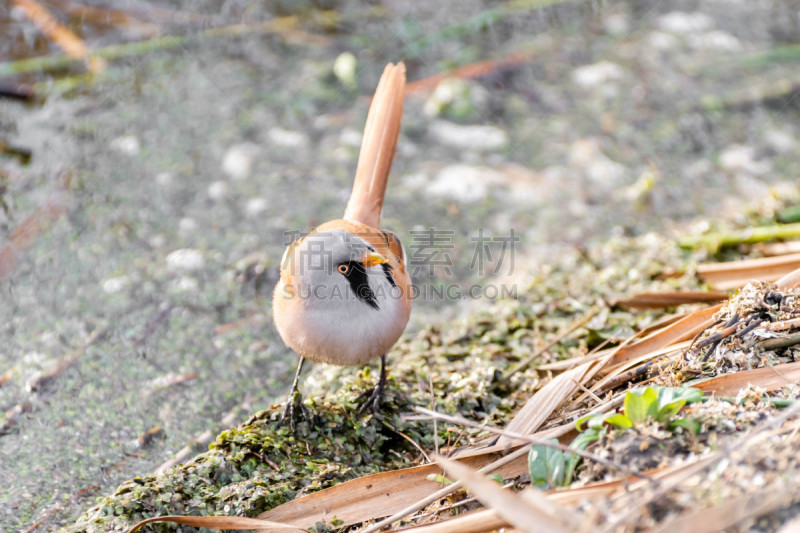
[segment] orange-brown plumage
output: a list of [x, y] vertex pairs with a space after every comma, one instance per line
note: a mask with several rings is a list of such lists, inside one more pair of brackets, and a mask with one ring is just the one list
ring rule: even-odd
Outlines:
[[[273, 296], [274, 321], [284, 342], [301, 356], [299, 375], [303, 358], [342, 365], [362, 364], [378, 356], [385, 362], [385, 354], [401, 335], [409, 318], [412, 298], [412, 285], [406, 269], [403, 247], [393, 233], [379, 229], [384, 195], [400, 129], [405, 81], [405, 65], [387, 65], [379, 83], [368, 116], [352, 192], [343, 218], [322, 224], [308, 235], [290, 245], [281, 264], [281, 276]], [[382, 364], [381, 382], [373, 399], [376, 405], [384, 384], [384, 372]], [[319, 245], [326, 249], [314, 256]], [[293, 394], [298, 384], [296, 376]], [[333, 289], [340, 290], [336, 297]]]

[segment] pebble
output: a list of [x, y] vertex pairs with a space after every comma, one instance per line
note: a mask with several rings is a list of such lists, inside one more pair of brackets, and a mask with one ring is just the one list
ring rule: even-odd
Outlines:
[[726, 170], [744, 172], [754, 175], [762, 175], [768, 173], [771, 169], [771, 164], [768, 160], [758, 161], [755, 156], [755, 150], [750, 146], [738, 144], [728, 146], [720, 155], [719, 160], [720, 167]]
[[625, 73], [624, 69], [616, 63], [606, 61], [602, 61], [594, 64], [581, 66], [575, 69], [572, 74], [573, 81], [578, 85], [585, 88], [594, 88], [603, 85], [616, 82], [620, 80], [624, 77]]
[[307, 147], [310, 144], [307, 135], [299, 131], [289, 130], [277, 127], [273, 127], [267, 131], [268, 137], [272, 144], [284, 148], [298, 149]]
[[484, 150], [489, 151], [501, 149], [508, 144], [509, 140], [507, 133], [499, 127], [483, 125], [462, 125], [442, 120], [437, 120], [432, 122], [429, 128], [429, 132], [434, 139], [444, 145], [465, 150]]
[[266, 199], [261, 197], [256, 197], [248, 200], [245, 207], [245, 213], [248, 218], [256, 218], [263, 214], [267, 211], [268, 207], [268, 203]]
[[208, 195], [211, 199], [215, 201], [219, 201], [223, 199], [228, 196], [229, 192], [229, 185], [224, 181], [215, 181], [210, 184], [207, 190]]
[[129, 278], [123, 275], [110, 278], [108, 278], [102, 282], [102, 288], [105, 293], [110, 294], [118, 293], [128, 286], [130, 282]]
[[763, 133], [763, 138], [766, 145], [776, 153], [783, 154], [793, 151], [796, 145], [796, 139], [790, 134], [784, 131], [778, 130], [768, 130]]
[[740, 52], [743, 48], [741, 42], [734, 36], [726, 32], [716, 30], [710, 32], [694, 34], [687, 36], [687, 42], [693, 48], [700, 50], [707, 50], [723, 52]]
[[704, 13], [696, 12], [686, 13], [688, 12], [674, 11], [657, 18], [656, 25], [662, 30], [674, 33], [686, 34], [706, 31], [711, 30], [714, 26], [714, 22], [712, 18]]
[[332, 70], [339, 81], [346, 87], [352, 89], [356, 89], [357, 87], [356, 77], [357, 69], [357, 58], [350, 52], [344, 52], [338, 56], [334, 62]]
[[679, 44], [679, 40], [674, 35], [660, 31], [652, 31], [645, 37], [644, 41], [650, 48], [661, 51], [666, 51], [675, 49]]
[[174, 175], [168, 172], [162, 172], [157, 174], [155, 178], [156, 184], [161, 187], [167, 187], [171, 186], [174, 181]]
[[132, 156], [137, 155], [140, 151], [140, 144], [138, 138], [132, 135], [130, 136], [122, 136], [112, 140], [109, 145], [112, 150], [121, 154]]
[[595, 139], [590, 138], [578, 140], [570, 146], [570, 162], [572, 166], [581, 169], [588, 177], [592, 181], [607, 186], [615, 185], [623, 179], [626, 173], [625, 166], [612, 160], [602, 152], [599, 142]]
[[167, 255], [166, 259], [167, 265], [167, 269], [171, 272], [191, 272], [201, 270], [205, 265], [205, 260], [201, 251], [194, 249], [187, 248], [176, 250]]
[[359, 148], [361, 146], [363, 135], [362, 137], [362, 133], [352, 128], [344, 128], [340, 133], [339, 137], [339, 141], [341, 145], [355, 148]]
[[189, 276], [183, 276], [177, 280], [174, 285], [175, 292], [193, 292], [199, 290], [199, 284], [197, 280]]
[[603, 27], [606, 33], [613, 36], [621, 36], [630, 32], [630, 19], [627, 14], [619, 13], [617, 14], [613, 14], [605, 18], [603, 22]]
[[427, 193], [433, 196], [451, 199], [465, 203], [473, 203], [481, 201], [487, 198], [491, 186], [502, 181], [502, 176], [495, 171], [485, 167], [478, 167], [460, 164], [448, 166], [439, 171], [434, 179], [426, 187]]
[[196, 232], [198, 225], [196, 220], [192, 218], [188, 217], [184, 217], [179, 220], [178, 227], [178, 231], [181, 236], [184, 237], [188, 236]]
[[244, 143], [236, 144], [228, 148], [223, 158], [222, 165], [223, 172], [234, 181], [240, 181], [245, 179], [251, 175], [253, 165], [255, 157], [259, 154], [260, 150], [259, 146], [253, 143], [248, 142]]

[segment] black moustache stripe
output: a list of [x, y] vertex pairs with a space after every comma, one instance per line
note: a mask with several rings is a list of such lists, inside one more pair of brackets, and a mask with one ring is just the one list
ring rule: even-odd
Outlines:
[[379, 310], [379, 305], [374, 293], [369, 285], [366, 271], [364, 266], [361, 262], [355, 261], [348, 261], [348, 273], [344, 275], [348, 281], [351, 289], [356, 297], [367, 304], [375, 310]]
[[392, 275], [392, 266], [387, 263], [383, 263], [382, 266], [385, 275], [392, 287], [396, 288], [398, 286], [397, 285]]

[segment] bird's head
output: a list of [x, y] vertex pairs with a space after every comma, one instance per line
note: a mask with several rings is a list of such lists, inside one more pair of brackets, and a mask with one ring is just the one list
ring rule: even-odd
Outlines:
[[289, 247], [284, 255], [281, 266], [282, 273], [290, 273], [291, 285], [298, 296], [310, 307], [324, 306], [333, 310], [344, 307], [355, 310], [371, 308], [379, 310], [381, 300], [385, 300], [395, 285], [389, 263], [374, 247], [361, 238], [343, 230], [334, 230], [312, 233]]

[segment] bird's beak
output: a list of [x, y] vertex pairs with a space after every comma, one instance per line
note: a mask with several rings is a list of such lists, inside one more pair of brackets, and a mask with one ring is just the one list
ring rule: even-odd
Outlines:
[[365, 267], [369, 267], [377, 265], [381, 265], [387, 263], [387, 259], [379, 253], [375, 252], [369, 252], [364, 255], [363, 263]]

